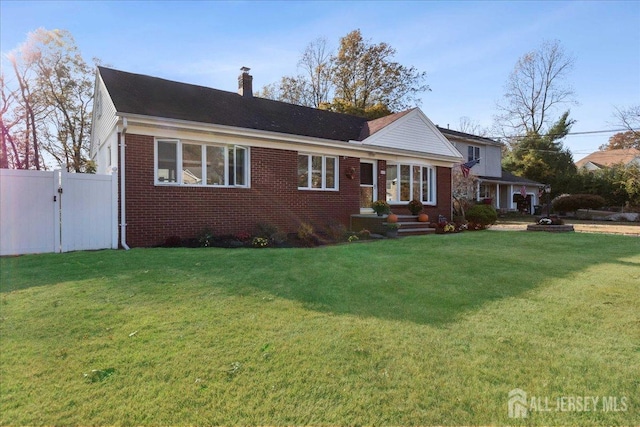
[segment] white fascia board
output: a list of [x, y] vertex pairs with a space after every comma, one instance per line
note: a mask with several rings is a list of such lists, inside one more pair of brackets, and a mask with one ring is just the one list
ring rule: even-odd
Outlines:
[[[418, 158], [442, 166], [449, 167], [463, 159], [458, 156], [431, 155], [427, 153], [376, 146], [365, 144], [323, 139], [282, 133], [189, 121], [146, 116], [124, 113], [119, 113], [120, 118], [126, 117], [128, 121], [128, 133], [140, 134], [150, 136], [183, 139], [193, 139], [194, 141], [218, 143], [239, 143], [239, 139], [249, 142], [251, 146], [297, 151], [316, 152], [331, 155], [339, 155], [356, 157], [377, 158], [381, 160], [408, 158]], [[162, 132], [160, 136], [158, 130]]]
[[529, 182], [509, 181], [504, 181], [497, 178], [493, 178], [487, 177], [482, 178], [478, 177], [478, 181], [480, 182], [493, 184], [508, 185], [517, 185], [521, 186], [523, 185], [527, 187], [537, 187], [542, 185], [544, 184], [538, 183], [539, 184]]
[[493, 146], [502, 147], [506, 144], [498, 141], [488, 140], [480, 140], [472, 138], [462, 137], [464, 136], [450, 135], [448, 138], [447, 134], [441, 132], [445, 138], [465, 143], [469, 145], [489, 145]]
[[[96, 141], [95, 143], [96, 135], [95, 129], [96, 125], [95, 108], [92, 107], [91, 128], [90, 142], [89, 157], [94, 158], [97, 152]], [[95, 101], [96, 93], [99, 89], [100, 80], [100, 75], [98, 70], [96, 67], [96, 73], [94, 84], [93, 100]]]

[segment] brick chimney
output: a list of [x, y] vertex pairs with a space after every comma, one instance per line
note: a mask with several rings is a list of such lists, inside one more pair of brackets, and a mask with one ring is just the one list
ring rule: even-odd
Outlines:
[[248, 97], [253, 97], [252, 87], [252, 83], [253, 77], [249, 73], [250, 68], [242, 66], [241, 70], [242, 72], [238, 78], [238, 92], [241, 96]]

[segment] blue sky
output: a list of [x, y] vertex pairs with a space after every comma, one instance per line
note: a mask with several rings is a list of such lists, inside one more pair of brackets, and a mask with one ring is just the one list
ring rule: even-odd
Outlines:
[[[614, 107], [627, 107], [640, 103], [640, 1], [532, 2], [522, 1], [329, 2], [291, 1], [281, 2], [133, 1], [43, 2], [1, 0], [0, 5], [0, 46], [3, 56], [25, 40], [27, 33], [40, 27], [70, 30], [86, 60], [95, 56], [114, 68], [232, 91], [237, 89], [237, 76], [241, 66], [251, 67], [255, 89], [296, 73], [296, 64], [307, 43], [324, 36], [334, 48], [340, 37], [357, 28], [374, 43], [387, 42], [397, 50], [396, 61], [426, 71], [431, 91], [423, 95], [420, 107], [435, 124], [457, 128], [463, 115], [483, 126], [490, 126], [509, 74], [520, 56], [540, 46], [543, 40], [560, 40], [566, 51], [576, 59], [568, 83], [574, 88], [578, 104], [567, 107], [577, 122], [572, 131], [580, 132], [616, 129]], [[611, 133], [569, 136], [565, 141], [577, 160], [606, 142]]]

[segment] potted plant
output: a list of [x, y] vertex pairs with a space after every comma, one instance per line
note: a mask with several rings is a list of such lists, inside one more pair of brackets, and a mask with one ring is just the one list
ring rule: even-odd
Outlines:
[[390, 207], [388, 203], [386, 201], [382, 200], [377, 200], [377, 201], [372, 202], [371, 207], [378, 216], [381, 216], [390, 212]]
[[423, 211], [423, 203], [416, 199], [414, 199], [409, 202], [407, 206], [412, 215], [416, 216], [421, 212]]
[[398, 230], [402, 224], [398, 223], [387, 223], [386, 226], [386, 236], [390, 238], [394, 238], [398, 237]]

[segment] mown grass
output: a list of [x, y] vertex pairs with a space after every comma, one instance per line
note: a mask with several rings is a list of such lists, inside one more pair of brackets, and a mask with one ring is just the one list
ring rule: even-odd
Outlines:
[[[640, 241], [634, 237], [489, 231], [307, 249], [156, 249], [39, 255], [0, 259], [1, 274], [0, 331], [0, 425], [184, 425], [188, 424], [351, 425], [458, 425], [462, 424], [585, 425], [639, 425], [640, 417]], [[613, 396], [626, 401], [616, 411], [555, 411], [555, 399], [564, 396]], [[549, 399], [550, 412], [532, 412], [527, 419], [510, 419], [507, 410], [508, 392], [516, 387]]]

